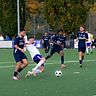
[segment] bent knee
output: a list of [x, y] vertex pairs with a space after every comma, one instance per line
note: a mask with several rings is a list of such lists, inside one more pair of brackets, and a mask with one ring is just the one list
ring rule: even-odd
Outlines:
[[43, 56], [42, 60], [45, 62], [46, 60]]

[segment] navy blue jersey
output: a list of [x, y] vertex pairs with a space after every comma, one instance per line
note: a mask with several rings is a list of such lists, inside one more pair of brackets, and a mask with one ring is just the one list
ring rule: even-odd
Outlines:
[[78, 43], [78, 47], [86, 47], [86, 39], [88, 39], [88, 34], [84, 32], [78, 32], [77, 37], [79, 42]]
[[[18, 36], [17, 36], [14, 41], [14, 45], [16, 45], [20, 48], [23, 49], [24, 47], [25, 41], [24, 43], [24, 38], [22, 36], [22, 38]], [[22, 53], [22, 52], [14, 47], [14, 53]]]
[[57, 43], [64, 44], [65, 40], [65, 37], [61, 35], [56, 35], [55, 37], [54, 35], [53, 41], [56, 43], [53, 44], [58, 46], [60, 45], [55, 44]]
[[50, 39], [51, 39], [49, 35], [48, 36], [44, 36], [43, 34], [42, 40], [43, 38], [45, 45], [47, 42], [48, 44]]

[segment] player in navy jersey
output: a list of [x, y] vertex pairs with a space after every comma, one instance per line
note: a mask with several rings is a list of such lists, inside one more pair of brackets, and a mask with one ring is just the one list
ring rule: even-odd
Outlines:
[[16, 61], [16, 65], [13, 77], [13, 80], [19, 80], [18, 76], [18, 72], [19, 74], [28, 64], [27, 58], [25, 54], [24, 53], [24, 44], [25, 46], [24, 38], [23, 38], [26, 34], [25, 30], [21, 30], [19, 35], [15, 38], [14, 43], [14, 49], [13, 53], [15, 61]]
[[64, 39], [63, 32], [62, 30], [59, 30], [57, 36], [56, 34], [53, 38], [53, 46], [50, 52], [50, 53], [46, 58], [46, 60], [51, 57], [55, 52], [56, 54], [56, 52], [60, 54], [61, 58], [61, 68], [64, 68], [65, 67], [64, 62], [64, 50], [63, 52], [65, 37]]
[[48, 34], [46, 31], [42, 37], [42, 41], [45, 52], [47, 54], [49, 50], [50, 46], [50, 39], [51, 39], [49, 34]]
[[84, 56], [86, 49], [86, 42], [88, 39], [88, 34], [85, 32], [84, 27], [81, 26], [80, 29], [81, 30], [77, 33], [78, 45], [79, 59], [80, 66], [82, 69], [82, 62], [84, 58]]

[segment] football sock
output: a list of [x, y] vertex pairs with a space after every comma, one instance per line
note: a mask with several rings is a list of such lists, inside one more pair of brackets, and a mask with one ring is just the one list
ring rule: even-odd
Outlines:
[[89, 53], [88, 48], [86, 48], [86, 51], [88, 55]]
[[84, 56], [82, 56], [82, 60], [84, 60]]
[[38, 69], [34, 72], [37, 74], [41, 73], [42, 71], [39, 69]]
[[45, 61], [44, 60], [40, 60], [40, 62], [35, 66], [36, 67], [32, 70], [35, 71], [43, 64], [44, 64]]
[[21, 69], [18, 69], [19, 74], [24, 68], [20, 68]]
[[82, 60], [79, 60], [79, 63], [82, 64]]
[[61, 56], [61, 64], [64, 64], [64, 56]]
[[48, 57], [45, 57], [46, 60], [50, 58], [50, 55], [46, 56]]
[[18, 74], [18, 72], [15, 71], [14, 74], [15, 78]]

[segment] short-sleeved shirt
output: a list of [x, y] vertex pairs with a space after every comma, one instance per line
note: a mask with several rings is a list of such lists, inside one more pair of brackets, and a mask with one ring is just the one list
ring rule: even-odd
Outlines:
[[88, 38], [88, 34], [84, 32], [79, 32], [77, 33], [78, 43], [78, 47], [86, 47], [86, 41]]
[[[65, 37], [61, 35], [57, 35], [55, 36], [54, 36], [53, 40], [55, 43], [59, 43], [64, 44], [65, 40]], [[60, 45], [54, 44], [54, 46], [58, 46]]]
[[50, 38], [51, 39], [49, 35], [48, 36], [44, 36], [43, 34], [42, 40], [43, 39], [45, 44], [49, 43]]
[[[17, 36], [14, 41], [14, 45], [16, 45], [20, 48], [23, 49], [25, 44], [23, 36], [22, 38], [18, 36]], [[22, 52], [14, 47], [14, 53], [22, 53]]]

